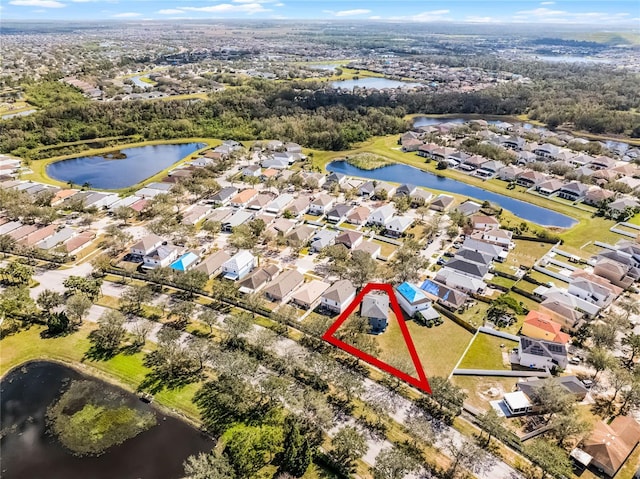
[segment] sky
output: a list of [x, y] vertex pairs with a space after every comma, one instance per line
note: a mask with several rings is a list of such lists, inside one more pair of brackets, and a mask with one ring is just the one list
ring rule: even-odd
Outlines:
[[490, 23], [571, 24], [620, 25], [640, 29], [640, 0], [561, 0], [555, 1], [501, 0], [488, 1], [476, 0], [453, 0], [443, 1], [421, 0], [348, 0], [334, 1], [292, 0], [0, 0], [0, 20], [118, 20], [123, 21], [193, 19], [261, 19], [358, 20], [445, 23]]

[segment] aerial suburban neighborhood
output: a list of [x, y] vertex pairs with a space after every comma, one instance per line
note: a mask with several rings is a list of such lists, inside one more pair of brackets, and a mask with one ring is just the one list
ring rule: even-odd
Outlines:
[[[615, 38], [576, 26], [561, 30], [504, 30], [479, 21], [442, 27], [418, 20], [410, 31], [393, 22], [302, 23], [285, 36], [279, 20], [162, 23], [123, 13], [123, 19], [89, 31], [86, 23], [8, 24], [0, 88], [0, 334], [3, 477], [306, 478], [598, 478], [635, 479], [640, 471], [640, 137], [637, 31], [623, 29]], [[258, 12], [284, 8], [272, 2], [236, 2], [217, 9]], [[180, 5], [171, 15], [210, 11]]]

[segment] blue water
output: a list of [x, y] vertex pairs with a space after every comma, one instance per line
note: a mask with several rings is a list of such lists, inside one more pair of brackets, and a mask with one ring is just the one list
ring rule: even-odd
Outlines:
[[453, 179], [441, 177], [411, 166], [396, 164], [373, 170], [362, 170], [343, 161], [335, 161], [327, 164], [327, 170], [353, 176], [398, 183], [408, 183], [419, 186], [446, 191], [497, 204], [521, 218], [541, 225], [564, 228], [569, 228], [578, 222], [574, 219], [564, 215], [550, 211], [544, 208], [505, 196], [478, 188]]
[[[420, 116], [414, 118], [413, 123], [414, 127], [428, 126], [446, 123], [462, 124], [472, 120], [472, 118], [455, 118]], [[500, 120], [486, 120], [489, 125], [497, 124], [501, 122]], [[533, 125], [529, 125], [530, 127]]]
[[338, 81], [331, 82], [332, 88], [352, 89], [356, 87], [372, 89], [377, 89], [392, 88], [405, 87], [405, 88], [422, 86], [422, 83], [416, 83], [406, 82], [379, 77], [366, 77], [357, 79]]
[[73, 158], [52, 163], [45, 170], [50, 177], [63, 182], [71, 182], [76, 185], [89, 184], [91, 188], [100, 189], [115, 189], [124, 188], [140, 182], [177, 162], [206, 145], [202, 143], [184, 143], [180, 144], [154, 145], [116, 150], [110, 153], [121, 153], [127, 156], [123, 159], [110, 159], [104, 156], [94, 156]]

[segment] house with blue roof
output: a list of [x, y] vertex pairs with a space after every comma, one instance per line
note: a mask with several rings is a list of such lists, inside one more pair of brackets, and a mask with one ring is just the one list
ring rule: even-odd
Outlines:
[[195, 266], [199, 260], [199, 256], [192, 252], [187, 252], [170, 264], [170, 268], [177, 271], [186, 272]]
[[439, 313], [433, 308], [432, 303], [423, 290], [412, 284], [407, 282], [405, 282], [396, 287], [396, 296], [399, 304], [402, 309], [409, 317], [413, 317], [419, 310], [425, 319], [435, 319], [439, 317]]

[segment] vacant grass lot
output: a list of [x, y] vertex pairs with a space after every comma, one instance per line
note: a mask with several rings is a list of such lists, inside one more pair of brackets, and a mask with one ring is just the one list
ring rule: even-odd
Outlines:
[[[510, 370], [511, 368], [504, 365], [502, 355], [502, 351], [507, 352], [517, 346], [517, 342], [497, 337], [487, 334], [479, 333], [474, 340], [471, 346], [458, 367], [464, 369]], [[504, 344], [503, 348], [499, 347]]]
[[[406, 323], [423, 366], [427, 377], [436, 376], [448, 376], [471, 340], [472, 334], [448, 319], [443, 317], [443, 324], [429, 328], [412, 321]], [[392, 314], [387, 331], [375, 337], [382, 351], [381, 358], [388, 360], [393, 357], [401, 357], [411, 360], [398, 323]], [[415, 374], [415, 370], [407, 373]]]
[[[504, 393], [513, 391], [518, 380], [517, 378], [486, 377], [474, 376], [452, 376], [451, 382], [466, 391], [467, 395], [466, 403], [478, 409], [487, 410], [491, 407], [489, 403], [494, 400], [498, 400], [502, 397]], [[486, 393], [492, 389], [496, 389], [500, 393], [494, 396]]]

